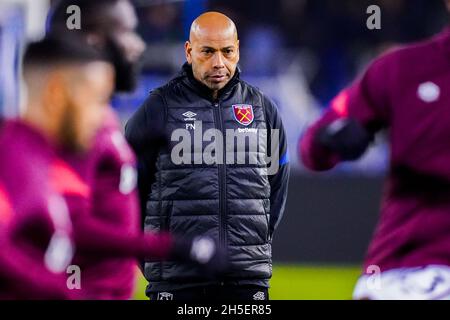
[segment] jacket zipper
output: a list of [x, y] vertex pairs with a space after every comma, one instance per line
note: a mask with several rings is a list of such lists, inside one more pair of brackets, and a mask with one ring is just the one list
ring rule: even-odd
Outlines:
[[220, 130], [224, 138], [223, 143], [223, 156], [222, 163], [218, 164], [219, 182], [219, 244], [222, 248], [226, 250], [227, 246], [227, 229], [226, 214], [227, 216], [226, 199], [227, 188], [226, 181], [226, 158], [225, 137], [223, 124], [220, 103], [221, 102], [217, 101], [213, 103], [216, 126], [216, 128]]

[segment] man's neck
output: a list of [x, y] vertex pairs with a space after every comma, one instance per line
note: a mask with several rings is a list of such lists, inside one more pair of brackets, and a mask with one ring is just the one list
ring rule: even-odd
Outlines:
[[22, 121], [33, 128], [39, 132], [48, 140], [54, 142], [57, 133], [56, 124], [53, 120], [53, 122], [44, 115], [41, 107], [37, 106], [30, 106], [30, 105], [26, 107], [26, 110], [22, 116]]
[[237, 69], [233, 76], [225, 86], [220, 90], [213, 90], [211, 89], [194, 76], [192, 69], [192, 68], [189, 64], [185, 63], [183, 66], [183, 68], [191, 82], [193, 84], [198, 88], [198, 90], [202, 92], [204, 96], [215, 101], [219, 99], [219, 95], [222, 89], [229, 87], [229, 83], [235, 81], [239, 71]]

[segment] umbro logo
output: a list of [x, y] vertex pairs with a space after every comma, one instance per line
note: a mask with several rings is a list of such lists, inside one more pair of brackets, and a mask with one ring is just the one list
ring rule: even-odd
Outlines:
[[168, 292], [159, 292], [157, 298], [157, 300], [173, 300], [173, 294]]
[[182, 114], [185, 118], [184, 121], [196, 121], [196, 118], [194, 118], [197, 114], [191, 111], [187, 111], [189, 112], [186, 112]]
[[253, 295], [253, 300], [265, 300], [265, 296], [264, 292], [260, 291], [259, 291]]

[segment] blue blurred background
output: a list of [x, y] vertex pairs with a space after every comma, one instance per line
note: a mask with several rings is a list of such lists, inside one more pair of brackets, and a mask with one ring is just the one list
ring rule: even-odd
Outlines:
[[[278, 1], [236, 0], [192, 0], [188, 1], [137, 1], [136, 5], [140, 20], [139, 32], [149, 45], [145, 55], [143, 80], [137, 93], [131, 97], [119, 97], [114, 102], [125, 118], [142, 100], [150, 89], [165, 81], [177, 72], [184, 59], [183, 45], [188, 36], [189, 25], [194, 18], [206, 10], [218, 10], [230, 16], [237, 23], [241, 46], [241, 65], [244, 79], [257, 86], [276, 101], [279, 107], [288, 133], [291, 157], [294, 170], [304, 171], [301, 163], [297, 161], [296, 146], [298, 138], [309, 124], [317, 117], [336, 93], [351, 81], [375, 55], [398, 43], [419, 40], [439, 31], [447, 23], [447, 15], [442, 0], [391, 0], [377, 1], [355, 0], [282, 0]], [[381, 136], [377, 145], [369, 150], [365, 157], [356, 163], [341, 165], [335, 172], [352, 173], [363, 175], [381, 175], [386, 169], [387, 149]], [[367, 7], [372, 4], [380, 5], [382, 15], [382, 29], [372, 31], [366, 28]]]
[[[241, 42], [241, 66], [244, 78], [261, 89], [278, 103], [288, 132], [291, 155], [294, 170], [304, 171], [296, 156], [296, 143], [306, 126], [315, 120], [335, 94], [352, 80], [367, 64], [374, 57], [393, 45], [422, 39], [442, 29], [449, 20], [442, 0], [340, 0], [281, 0], [277, 1], [237, 0], [135, 0], [134, 4], [139, 17], [139, 32], [148, 45], [143, 61], [143, 72], [138, 90], [131, 95], [116, 96], [114, 106], [125, 121], [143, 100], [151, 89], [165, 82], [177, 72], [184, 60], [183, 44], [187, 38], [190, 24], [195, 17], [207, 10], [218, 10], [228, 15], [236, 22]], [[16, 114], [19, 101], [19, 93], [17, 84], [18, 60], [22, 46], [27, 39], [35, 39], [42, 36], [48, 7], [54, 0], [0, 0], [0, 112], [9, 115]], [[339, 172], [370, 175], [383, 173], [386, 168], [387, 151], [382, 136], [376, 147], [370, 149], [364, 158], [355, 164], [344, 164], [334, 171]], [[372, 4], [380, 6], [382, 14], [382, 30], [366, 29], [367, 7]]]

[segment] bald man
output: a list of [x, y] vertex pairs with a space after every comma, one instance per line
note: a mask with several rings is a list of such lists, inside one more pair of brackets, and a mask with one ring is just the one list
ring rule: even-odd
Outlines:
[[[178, 76], [163, 86], [152, 91], [147, 99], [126, 124], [126, 138], [137, 153], [139, 161], [139, 174], [138, 179], [142, 209], [146, 214], [143, 222], [147, 231], [169, 230], [177, 235], [192, 237], [204, 235], [214, 238], [218, 247], [229, 254], [230, 271], [215, 277], [208, 277], [205, 273], [186, 264], [169, 261], [162, 263], [145, 263], [144, 274], [149, 283], [146, 293], [153, 300], [189, 300], [206, 301], [226, 299], [249, 300], [268, 300], [268, 290], [272, 267], [271, 249], [272, 237], [284, 210], [289, 172], [285, 134], [276, 106], [260, 91], [240, 79], [238, 65], [239, 57], [239, 41], [235, 23], [219, 12], [208, 12], [198, 17], [192, 24], [189, 41], [185, 44], [186, 62]], [[165, 144], [158, 143], [165, 140], [169, 142]]]

